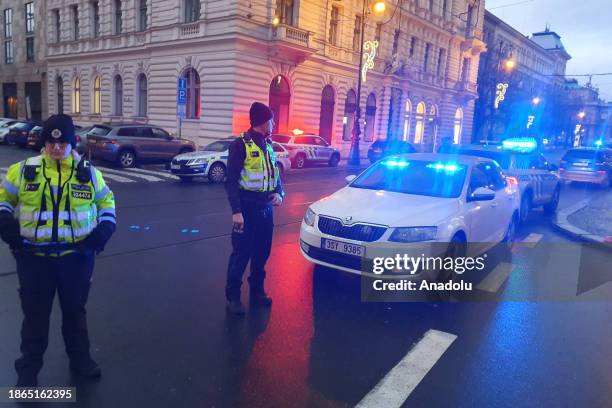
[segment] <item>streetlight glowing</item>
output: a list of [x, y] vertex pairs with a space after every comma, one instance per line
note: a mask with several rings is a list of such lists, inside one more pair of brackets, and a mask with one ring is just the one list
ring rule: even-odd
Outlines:
[[505, 63], [505, 68], [508, 70], [513, 70], [516, 66], [516, 61], [512, 59], [507, 59]]
[[542, 101], [541, 100], [539, 97], [535, 97], [532, 99], [532, 103], [535, 105], [540, 105], [538, 104]]
[[582, 111], [578, 113], [578, 118], [580, 119], [584, 119], [584, 118], [586, 115], [587, 114], [583, 111]]
[[384, 1], [378, 1], [374, 4], [373, 8], [374, 12], [380, 14], [384, 13], [386, 9], [386, 5]]
[[272, 25], [274, 26], [278, 26], [280, 22], [280, 21], [279, 17], [274, 17], [272, 21]]

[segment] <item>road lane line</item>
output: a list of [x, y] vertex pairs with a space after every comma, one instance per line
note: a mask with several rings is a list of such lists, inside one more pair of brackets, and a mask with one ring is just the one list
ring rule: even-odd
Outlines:
[[408, 353], [376, 386], [373, 390], [369, 393], [357, 404], [356, 408], [376, 408], [383, 407], [387, 408], [400, 407], [458, 336], [437, 330], [429, 330], [424, 336]]
[[529, 248], [534, 248], [539, 242], [543, 237], [543, 235], [542, 234], [530, 233], [526, 238], [522, 240], [521, 244]]
[[125, 169], [129, 172], [133, 172], [155, 176], [169, 179], [173, 180], [177, 180], [180, 178], [168, 172], [149, 170], [137, 168], [128, 168], [130, 169]]
[[158, 177], [142, 174], [136, 174], [131, 172], [125, 171], [120, 171], [107, 168], [103, 167], [98, 168], [104, 172], [102, 173], [107, 173], [123, 177], [127, 176], [145, 180], [151, 182], [161, 182], [166, 180]]
[[513, 264], [505, 262], [501, 262], [476, 286], [476, 289], [493, 293], [497, 293], [500, 288], [510, 275], [513, 269]]
[[110, 180], [125, 183], [133, 183], [136, 181], [131, 179], [130, 179], [120, 176], [108, 173], [103, 171], [102, 173], [104, 178]]

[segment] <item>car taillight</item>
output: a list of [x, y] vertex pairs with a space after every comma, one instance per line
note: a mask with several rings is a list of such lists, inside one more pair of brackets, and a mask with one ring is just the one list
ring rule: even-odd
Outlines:
[[81, 142], [81, 137], [78, 135], [76, 135], [76, 142], [79, 143]]
[[107, 144], [117, 144], [117, 140], [113, 139], [109, 140], [104, 141], [105, 146]]
[[517, 186], [518, 186], [518, 179], [516, 177], [512, 176], [507, 176], [506, 178], [510, 184], [510, 185]]

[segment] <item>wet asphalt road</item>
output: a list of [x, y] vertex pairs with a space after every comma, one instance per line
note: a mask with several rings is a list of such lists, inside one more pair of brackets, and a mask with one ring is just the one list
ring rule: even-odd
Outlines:
[[[404, 407], [612, 406], [612, 285], [605, 280], [593, 283], [568, 265], [581, 256], [580, 246], [556, 232], [539, 210], [519, 230], [519, 240], [531, 243], [516, 246], [511, 259], [516, 268], [498, 291], [468, 302], [361, 303], [360, 278], [324, 268], [315, 268], [300, 255], [298, 240], [300, 220], [309, 204], [343, 186], [343, 178], [354, 170], [321, 168], [290, 173], [285, 179], [287, 200], [276, 213], [274, 245], [268, 267], [267, 290], [275, 300], [271, 311], [249, 310], [244, 319], [225, 315], [223, 290], [230, 243], [231, 216], [223, 187], [202, 182], [183, 184], [176, 181], [153, 182], [142, 179], [129, 183], [109, 181], [118, 202], [119, 229], [105, 251], [98, 259], [88, 308], [93, 355], [104, 371], [100, 382], [89, 383], [70, 378], [61, 338], [59, 308], [54, 309], [49, 347], [39, 380], [42, 386], [76, 385], [78, 402], [71, 407], [341, 407], [357, 405], [407, 354], [431, 328], [458, 336], [404, 401]], [[3, 244], [0, 249], [0, 386], [14, 385], [13, 359], [18, 355], [20, 318], [14, 260]], [[560, 206], [564, 208], [600, 191], [582, 186], [565, 187]], [[25, 152], [5, 147], [0, 148], [0, 168], [22, 157]], [[587, 255], [593, 259], [602, 256], [594, 250]]]

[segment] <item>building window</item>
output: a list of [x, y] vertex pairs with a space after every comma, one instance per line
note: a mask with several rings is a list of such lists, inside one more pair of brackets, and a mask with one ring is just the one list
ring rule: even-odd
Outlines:
[[398, 51], [399, 43], [400, 30], [398, 29], [397, 28], [394, 32], [394, 35], [392, 49], [392, 55], [396, 55]]
[[4, 13], [4, 35], [5, 39], [9, 39], [12, 38], [12, 9], [5, 9], [3, 15]]
[[200, 17], [200, 0], [185, 0], [185, 21], [186, 23], [198, 21]]
[[445, 19], [446, 17], [448, 6], [448, 0], [443, 0], [442, 3], [442, 15]]
[[270, 83], [269, 94], [269, 106], [274, 114], [274, 126], [273, 133], [286, 133], [289, 129], [289, 118], [291, 95], [291, 91], [289, 83], [285, 77], [281, 75], [276, 75]]
[[429, 11], [433, 13], [435, 4], [435, 0], [429, 0]]
[[25, 8], [26, 28], [26, 34], [33, 34], [35, 29], [35, 25], [34, 6], [32, 2], [30, 2], [25, 4]]
[[95, 1], [91, 3], [92, 23], [92, 30], [93, 38], [97, 38], [100, 34], [100, 22], [99, 5], [99, 1]]
[[409, 53], [409, 56], [412, 57], [414, 56], [416, 50], [417, 38], [413, 36], [414, 37], [411, 37]]
[[446, 54], [446, 50], [441, 48], [439, 51], [438, 57], [437, 68], [436, 73], [439, 77], [443, 75], [443, 72], [444, 62]]
[[406, 102], [404, 119], [404, 123], [403, 140], [408, 142], [410, 134], [412, 108], [412, 104], [410, 100], [407, 100]]
[[353, 41], [353, 50], [356, 51], [360, 51], [361, 42], [362, 38], [361, 32], [362, 24], [362, 16], [360, 15], [356, 15], [355, 19], [355, 23]]
[[77, 41], [79, 38], [79, 22], [78, 9], [78, 5], [75, 5], [71, 6], [71, 11], [73, 27], [73, 40]]
[[61, 25], [60, 14], [60, 10], [56, 9], [57, 10], [53, 10], [53, 17], [55, 32], [54, 31], [55, 37], [55, 43], [59, 43], [61, 39]]
[[143, 117], [147, 117], [148, 99], [148, 90], [147, 79], [145, 74], [140, 74], [138, 78], [138, 116]]
[[376, 26], [375, 36], [375, 40], [379, 42], [380, 45], [382, 34], [382, 23], [377, 23]]
[[189, 119], [200, 119], [200, 78], [197, 72], [194, 68], [189, 68], [183, 72], [182, 78], [186, 79], [187, 83], [187, 95], [186, 118]]
[[431, 43], [427, 43], [425, 47], [424, 59], [423, 64], [423, 72], [428, 72], [428, 70], [430, 62], [430, 56], [432, 45]]
[[26, 40], [26, 62], [34, 62], [35, 57], [34, 42], [34, 37], [27, 37]]
[[332, 6], [330, 24], [329, 39], [329, 43], [333, 45], [337, 45], [338, 39], [338, 29], [340, 14], [340, 9], [336, 6]]
[[116, 35], [121, 34], [122, 30], [122, 4], [121, 0], [115, 0], [114, 3], [114, 11], [115, 15], [114, 22], [114, 34]]
[[431, 105], [428, 118], [429, 128], [429, 134], [431, 135], [431, 139], [433, 144], [433, 151], [435, 152], [437, 151], [438, 139], [438, 109], [436, 105]]
[[276, 14], [281, 24], [294, 25], [294, 5], [293, 0], [277, 0], [277, 7]]
[[142, 31], [146, 30], [147, 28], [148, 11], [147, 4], [147, 0], [140, 0], [139, 7], [139, 30]]
[[81, 87], [80, 78], [77, 77], [74, 81], [73, 98], [73, 113], [80, 113], [81, 109]]
[[14, 62], [13, 55], [13, 51], [12, 42], [11, 40], [7, 40], [4, 44], [5, 59], [5, 63], [7, 64], [11, 64]]
[[370, 142], [374, 139], [375, 128], [376, 108], [376, 98], [374, 93], [370, 93], [366, 101], [366, 110], [364, 128], [364, 142]]
[[114, 97], [115, 95], [114, 102], [114, 116], [123, 116], [123, 86], [122, 79], [120, 75], [116, 75], [114, 78]]
[[62, 77], [57, 77], [56, 81], [57, 101], [57, 113], [59, 114], [63, 114], [64, 112], [64, 90], [63, 81]]
[[418, 144], [422, 143], [425, 127], [424, 125], [425, 121], [425, 115], [426, 107], [424, 102], [420, 102], [417, 106], [416, 110], [415, 121], [415, 133], [414, 144], [419, 143]]
[[97, 76], [94, 81], [93, 104], [94, 110], [93, 108], [93, 113], [96, 114], [101, 114], [101, 80], [100, 76]]
[[458, 145], [461, 141], [462, 132], [463, 118], [463, 110], [459, 107], [456, 111], [454, 115], [454, 122], [453, 143]]
[[466, 82], [469, 80], [470, 60], [469, 58], [464, 58], [463, 60], [461, 76], [461, 81]]
[[345, 106], [343, 120], [343, 141], [350, 141], [353, 137], [356, 113], [357, 104], [356, 103], [356, 94], [352, 89], [348, 91], [345, 102]]

